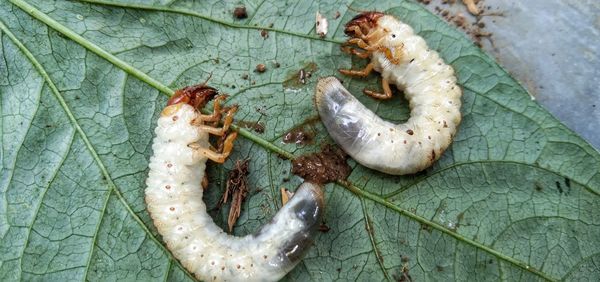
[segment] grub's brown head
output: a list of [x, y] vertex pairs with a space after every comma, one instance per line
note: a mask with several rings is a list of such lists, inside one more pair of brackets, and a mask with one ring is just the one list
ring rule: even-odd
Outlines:
[[168, 106], [180, 103], [186, 103], [192, 106], [197, 109], [203, 108], [204, 106], [218, 94], [218, 90], [214, 88], [207, 86], [204, 84], [199, 84], [197, 85], [185, 87], [176, 91], [172, 97], [168, 100], [167, 105]]
[[367, 12], [364, 12], [356, 16], [345, 25], [345, 34], [352, 37], [358, 37], [355, 31], [355, 27], [360, 28], [364, 34], [368, 34], [370, 29], [377, 27], [377, 20], [381, 17], [385, 15], [380, 12], [371, 11]]

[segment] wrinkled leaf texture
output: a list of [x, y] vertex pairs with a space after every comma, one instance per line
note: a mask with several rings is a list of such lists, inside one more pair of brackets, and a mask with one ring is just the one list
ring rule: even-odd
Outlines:
[[[209, 171], [211, 186], [205, 198], [216, 221], [225, 228], [227, 208], [215, 209], [227, 173], [236, 159], [250, 158], [250, 191], [234, 233], [241, 235], [250, 233], [269, 220], [280, 206], [279, 187], [293, 188], [303, 180], [290, 174], [290, 157], [318, 150], [321, 143], [332, 142], [320, 122], [310, 122], [317, 115], [311, 99], [317, 76], [337, 75], [336, 69], [363, 66], [365, 62], [339, 52], [344, 38], [342, 25], [357, 13], [349, 9], [385, 11], [410, 24], [455, 69], [464, 92], [462, 111], [464, 118], [453, 145], [432, 168], [416, 175], [396, 177], [375, 172], [350, 161], [353, 170], [348, 183], [326, 185], [326, 222], [331, 231], [320, 234], [308, 255], [285, 279], [290, 280], [393, 280], [408, 276], [416, 280], [600, 280], [600, 154], [535, 103], [521, 86], [490, 58], [459, 32], [412, 1], [245, 1], [249, 18], [235, 21], [230, 13], [237, 4], [218, 1], [133, 1], [129, 2], [14, 0], [0, 2], [0, 75], [2, 152], [0, 218], [0, 280], [194, 280], [164, 247], [144, 207], [143, 192], [156, 118], [173, 89], [203, 81], [212, 73], [210, 84], [231, 95], [229, 102], [241, 105], [237, 121], [262, 122], [266, 131], [261, 134], [243, 128], [231, 159], [222, 166], [211, 165]], [[379, 115], [394, 122], [408, 119], [407, 103], [399, 96], [390, 101], [378, 102], [359, 94], [364, 87], [378, 88], [376, 75], [363, 79], [343, 78], [351, 92]], [[314, 143], [302, 146], [282, 143], [282, 135], [306, 121], [305, 128], [316, 132]], [[327, 40], [315, 37], [314, 20], [317, 9], [330, 18], [330, 30]], [[317, 67], [306, 85], [294, 83], [299, 69]], [[260, 62], [268, 67], [264, 74], [252, 72]], [[266, 39], [261, 36], [262, 27], [269, 31]], [[342, 17], [332, 19], [337, 10]]]

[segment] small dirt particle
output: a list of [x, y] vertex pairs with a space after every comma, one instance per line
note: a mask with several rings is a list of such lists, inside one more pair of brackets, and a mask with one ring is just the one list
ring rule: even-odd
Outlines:
[[330, 227], [325, 224], [326, 223], [321, 223], [318, 229], [321, 232], [326, 233], [330, 231]]
[[454, 22], [458, 27], [463, 28], [465, 27], [465, 22], [466, 20], [464, 16], [460, 12], [459, 15], [458, 13], [454, 19]]
[[247, 13], [246, 8], [245, 6], [240, 6], [235, 8], [233, 14], [236, 19], [244, 19], [248, 17]]
[[470, 13], [475, 16], [479, 14], [480, 13], [479, 9], [476, 4], [477, 1], [473, 0], [463, 0], [462, 2], [466, 5], [469, 12]]
[[249, 77], [249, 75], [247, 74], [243, 74], [241, 78], [245, 80], [247, 80]]
[[255, 68], [255, 72], [262, 73], [264, 73], [266, 70], [267, 69], [265, 65], [263, 64], [257, 64]]
[[305, 180], [323, 184], [335, 181], [336, 180], [345, 180], [351, 172], [350, 166], [346, 163], [347, 155], [339, 147], [329, 144], [323, 146], [321, 152], [301, 156], [292, 161], [292, 173], [304, 178]]
[[268, 31], [263, 29], [260, 32], [261, 37], [263, 37], [263, 39], [267, 39], [269, 36]]

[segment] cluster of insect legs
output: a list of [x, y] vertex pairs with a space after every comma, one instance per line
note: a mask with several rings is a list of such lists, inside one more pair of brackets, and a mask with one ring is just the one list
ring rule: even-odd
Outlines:
[[[396, 65], [400, 63], [402, 58], [404, 43], [400, 42], [395, 46], [384, 46], [383, 41], [390, 30], [386, 28], [380, 29], [373, 26], [378, 18], [384, 15], [383, 13], [375, 12], [368, 12], [350, 22], [347, 26], [345, 33], [353, 37], [346, 41], [342, 47], [342, 51], [360, 58], [366, 59], [370, 58], [373, 52], [382, 52], [391, 63]], [[362, 91], [366, 94], [377, 99], [388, 99], [392, 97], [392, 91], [387, 79], [383, 77], [382, 82], [383, 93], [379, 93], [371, 90], [365, 89]], [[354, 70], [340, 69], [339, 71], [343, 74], [351, 76], [366, 77], [373, 71], [374, 67], [373, 63], [368, 63], [364, 69], [360, 70]], [[362, 49], [361, 51], [349, 46], [355, 45]], [[364, 30], [368, 33], [366, 34], [362, 31]]]
[[[237, 133], [228, 131], [238, 107], [222, 107], [226, 97], [204, 83], [178, 90], [168, 102], [158, 121], [145, 194], [148, 210], [158, 231], [170, 250], [183, 266], [202, 280], [235, 281], [270, 281], [280, 279], [298, 263], [312, 244], [321, 221], [324, 205], [321, 184], [305, 182], [297, 188], [295, 194], [284, 204], [271, 221], [254, 234], [241, 237], [228, 235], [211, 220], [202, 201], [203, 189], [199, 189], [199, 183], [206, 184], [205, 166], [208, 159], [222, 164], [231, 153]], [[365, 77], [374, 70], [382, 74], [383, 94], [364, 89], [366, 94], [379, 99], [389, 99], [392, 95], [390, 82], [403, 91], [409, 102], [412, 117], [404, 123], [394, 124], [381, 119], [350, 94], [335, 77], [320, 78], [315, 91], [315, 104], [320, 117], [332, 139], [356, 161], [369, 168], [396, 175], [415, 173], [430, 166], [450, 144], [460, 121], [461, 92], [451, 67], [443, 63], [436, 52], [429, 50], [424, 40], [413, 33], [412, 28], [391, 16], [376, 12], [363, 12], [346, 24], [345, 33], [351, 37], [343, 47], [342, 51], [371, 60], [363, 70], [339, 70], [342, 74]], [[198, 111], [213, 99], [213, 112], [207, 115]], [[221, 143], [215, 148], [209, 144], [209, 135], [221, 136]], [[356, 45], [360, 50], [349, 46]]]
[[[207, 115], [199, 113], [197, 117], [191, 121], [191, 125], [196, 127], [199, 130], [213, 135], [223, 137], [218, 147], [205, 148], [204, 144], [194, 143], [190, 143], [188, 146], [196, 151], [195, 152], [217, 163], [222, 163], [227, 159], [233, 148], [233, 143], [237, 137], [237, 132], [232, 132], [228, 133], [230, 125], [232, 124], [234, 116], [238, 109], [238, 105], [223, 108], [222, 104], [226, 99], [228, 95], [217, 95], [218, 91], [211, 87], [207, 86], [205, 81], [203, 84], [187, 87], [177, 90], [167, 103], [168, 106], [183, 103], [189, 104], [196, 109], [202, 109], [208, 101], [213, 100], [213, 110], [211, 114]], [[222, 126], [218, 126], [222, 120]], [[221, 118], [225, 115], [224, 119]]]

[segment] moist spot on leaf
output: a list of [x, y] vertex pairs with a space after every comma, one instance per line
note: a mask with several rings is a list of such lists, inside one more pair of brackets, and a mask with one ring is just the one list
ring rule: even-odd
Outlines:
[[290, 74], [287, 79], [283, 83], [283, 87], [290, 89], [299, 89], [303, 87], [318, 69], [317, 63], [311, 62], [302, 67], [301, 69]]
[[565, 184], [570, 190], [571, 186], [570, 179], [566, 177], [565, 176], [564, 182], [565, 180]]
[[264, 123], [260, 122], [256, 121], [258, 122], [244, 121], [242, 120], [237, 122], [237, 125], [244, 128], [251, 129], [257, 133], [261, 134], [265, 132], [265, 127]]
[[283, 136], [283, 142], [287, 144], [292, 143], [298, 144], [301, 145], [309, 144], [313, 143], [313, 139], [315, 135], [314, 131], [308, 130], [308, 131], [303, 128], [295, 128]]
[[316, 130], [313, 125], [320, 120], [317, 115], [316, 117], [309, 118], [307, 119], [299, 125], [295, 127], [288, 132], [283, 136], [283, 143], [289, 144], [294, 143], [300, 145], [312, 144], [314, 138], [316, 134]]
[[306, 180], [322, 184], [332, 182], [336, 180], [345, 180], [351, 172], [350, 166], [346, 162], [347, 156], [339, 147], [328, 144], [322, 147], [322, 151], [318, 153], [310, 154], [299, 157], [292, 161], [292, 173], [298, 175]]
[[412, 282], [413, 280], [409, 273], [409, 269], [407, 264], [405, 263], [402, 267], [402, 268], [399, 274], [398, 275], [394, 274], [393, 277], [396, 281], [403, 282]]
[[564, 192], [562, 187], [559, 181], [556, 181], [555, 184], [560, 195], [561, 194]]
[[456, 220], [456, 229], [457, 229], [464, 223], [460, 223], [463, 221], [464, 217], [464, 212], [461, 212], [457, 215]]

